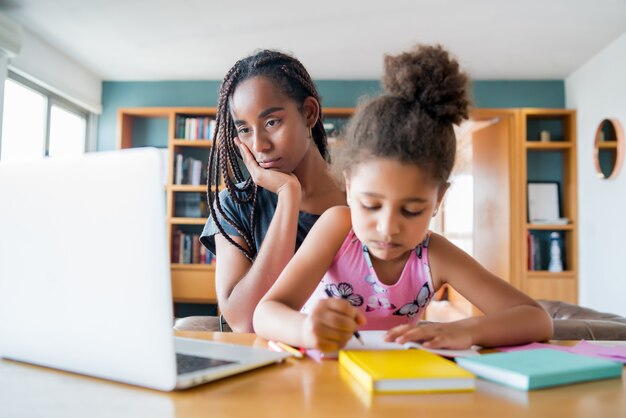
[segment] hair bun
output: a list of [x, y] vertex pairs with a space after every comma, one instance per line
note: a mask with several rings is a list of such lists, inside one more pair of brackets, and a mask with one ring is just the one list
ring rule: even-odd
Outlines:
[[388, 94], [417, 104], [432, 117], [443, 123], [451, 123], [458, 124], [468, 116], [469, 101], [467, 95], [468, 76], [460, 70], [458, 62], [441, 46], [417, 45], [413, 50], [394, 56], [387, 55], [384, 60], [385, 72], [383, 79], [383, 86]]

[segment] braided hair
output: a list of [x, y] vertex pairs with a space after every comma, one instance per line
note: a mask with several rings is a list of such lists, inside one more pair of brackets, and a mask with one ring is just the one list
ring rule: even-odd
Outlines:
[[[252, 55], [237, 61], [224, 77], [218, 97], [216, 120], [216, 127], [213, 137], [213, 144], [209, 157], [207, 183], [207, 196], [210, 213], [220, 233], [248, 259], [252, 262], [257, 254], [254, 235], [258, 187], [250, 177], [246, 179], [240, 165], [241, 156], [234, 142], [235, 126], [229, 107], [229, 101], [239, 84], [246, 80], [259, 76], [263, 76], [270, 80], [281, 92], [294, 101], [302, 108], [306, 97], [313, 97], [321, 104], [321, 98], [308, 72], [299, 60], [282, 52], [270, 50], [262, 50]], [[223, 183], [233, 201], [238, 204], [253, 203], [250, 218], [251, 231], [248, 233], [240, 228], [235, 221], [225, 212], [219, 199], [220, 185], [220, 178], [223, 178]], [[326, 133], [322, 123], [321, 108], [318, 119], [311, 129], [312, 137], [321, 155], [326, 161], [330, 162]], [[233, 240], [226, 232], [218, 220], [218, 216], [223, 219], [239, 233], [248, 247], [247, 249]]]

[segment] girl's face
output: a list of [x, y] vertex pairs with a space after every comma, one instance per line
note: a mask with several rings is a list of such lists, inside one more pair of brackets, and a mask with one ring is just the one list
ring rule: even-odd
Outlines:
[[345, 175], [347, 195], [351, 210], [352, 227], [356, 235], [367, 247], [371, 255], [381, 260], [390, 261], [400, 259], [422, 242], [428, 230], [429, 224], [445, 193], [445, 187], [440, 187], [427, 177], [423, 171], [414, 165], [401, 163], [391, 159], [375, 158], [355, 165], [349, 174]]
[[237, 86], [229, 103], [238, 138], [249, 148], [259, 165], [263, 168], [276, 170], [285, 173], [292, 173], [298, 166], [314, 141], [309, 136], [309, 130], [307, 125], [312, 126], [317, 120], [319, 108], [314, 98], [306, 98], [302, 112], [297, 103], [282, 93], [268, 77], [258, 76], [244, 81]]

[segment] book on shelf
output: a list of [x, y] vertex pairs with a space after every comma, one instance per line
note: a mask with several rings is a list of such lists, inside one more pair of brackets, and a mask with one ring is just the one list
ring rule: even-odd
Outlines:
[[540, 225], [566, 225], [570, 223], [570, 219], [562, 217], [561, 218], [547, 219], [534, 219], [531, 221], [533, 224]]
[[192, 140], [210, 140], [215, 129], [216, 124], [214, 119], [208, 116], [191, 116], [177, 115], [175, 125], [176, 129], [175, 136], [177, 139]]
[[191, 218], [205, 218], [207, 215], [206, 211], [207, 207], [205, 200], [201, 193], [195, 192], [177, 192], [174, 197], [174, 212], [176, 217]]
[[621, 378], [622, 374], [623, 364], [612, 361], [601, 359], [549, 349], [537, 349], [520, 351], [494, 353], [473, 357], [460, 358], [456, 360], [458, 365], [484, 379], [522, 390], [529, 390], [587, 381], [611, 378]]
[[215, 264], [216, 260], [215, 256], [202, 245], [199, 239], [201, 234], [191, 234], [185, 233], [179, 230], [175, 230], [172, 235], [171, 246], [171, 262], [181, 264]]
[[202, 161], [193, 158], [189, 160], [190, 171], [189, 182], [192, 185], [196, 186], [200, 185], [201, 181], [202, 173], [202, 168], [203, 164]]
[[206, 181], [204, 168], [206, 163], [198, 159], [183, 156], [183, 155], [179, 153], [175, 155], [174, 184], [179, 185], [188, 184], [196, 186], [202, 184]]
[[175, 159], [174, 180], [174, 184], [179, 185], [183, 184], [183, 179], [184, 159], [183, 155], [179, 153], [180, 154], [176, 154]]
[[357, 382], [371, 392], [380, 393], [444, 392], [467, 391], [475, 391], [475, 378], [473, 374], [461, 368], [452, 361], [424, 350], [416, 349], [410, 350], [339, 351], [339, 364], [353, 376]]
[[176, 231], [172, 234], [171, 247], [171, 263], [180, 263], [181, 261], [181, 235], [180, 231]]
[[191, 264], [192, 262], [192, 242], [191, 235], [187, 234], [184, 234], [182, 238], [183, 238], [183, 258], [182, 263], [185, 264]]
[[543, 266], [542, 247], [540, 238], [535, 232], [528, 231], [528, 268], [530, 271], [543, 270]]
[[200, 242], [200, 235], [198, 234], [193, 234], [192, 236], [191, 234], [192, 249], [191, 260], [192, 264], [200, 264], [200, 248], [202, 245]]

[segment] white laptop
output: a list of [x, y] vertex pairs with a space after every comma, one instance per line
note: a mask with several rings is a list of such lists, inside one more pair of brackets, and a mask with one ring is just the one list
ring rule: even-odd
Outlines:
[[0, 356], [6, 358], [166, 391], [185, 388], [280, 361], [289, 355], [258, 348], [174, 337], [168, 242], [167, 238], [164, 175], [165, 166], [161, 152], [151, 147], [119, 151], [92, 153], [70, 159], [45, 159], [22, 163], [0, 162]]

